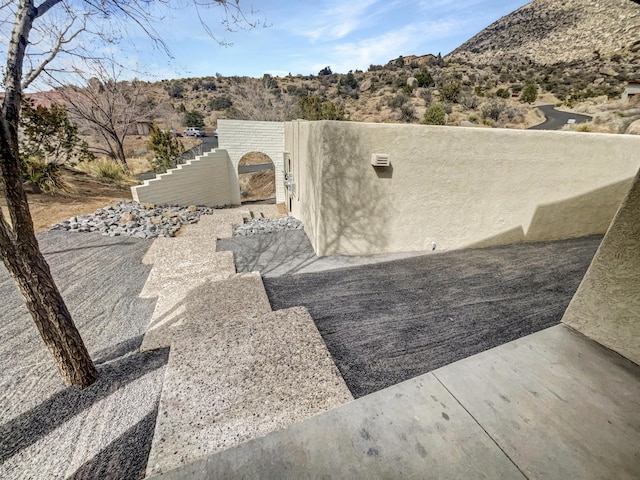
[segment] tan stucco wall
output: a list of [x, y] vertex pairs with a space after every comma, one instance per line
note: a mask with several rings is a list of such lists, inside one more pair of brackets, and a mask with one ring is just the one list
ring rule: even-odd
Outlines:
[[229, 157], [226, 151], [218, 149], [209, 152], [152, 179], [146, 181], [141, 185], [131, 188], [133, 199], [140, 202], [157, 204], [222, 206], [234, 204], [236, 190], [232, 187], [237, 185], [237, 178]]
[[[297, 196], [292, 199], [292, 213], [301, 219], [318, 255], [346, 254], [353, 255], [399, 251], [431, 250], [431, 242], [435, 242], [439, 251], [469, 247], [566, 238], [605, 232], [640, 165], [640, 138], [618, 135], [386, 124], [371, 124], [323, 121], [319, 122], [292, 122], [286, 126], [286, 148], [292, 157]], [[390, 154], [391, 168], [375, 169], [370, 164], [372, 152]]]
[[640, 365], [640, 173], [615, 217], [592, 262], [583, 280], [563, 317], [563, 322]]

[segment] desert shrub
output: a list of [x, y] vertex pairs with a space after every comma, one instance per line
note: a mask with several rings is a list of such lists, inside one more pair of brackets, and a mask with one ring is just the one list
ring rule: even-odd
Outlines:
[[123, 181], [127, 179], [127, 176], [123, 169], [122, 165], [112, 160], [105, 158], [104, 158], [91, 162], [91, 169], [95, 176], [102, 179], [114, 181]]
[[62, 176], [62, 171], [60, 165], [54, 162], [47, 162], [37, 157], [27, 158], [22, 157], [21, 162], [22, 178], [24, 183], [35, 193], [53, 193], [69, 191], [69, 186]]
[[398, 120], [404, 122], [409, 123], [416, 120], [415, 107], [410, 103], [406, 103], [400, 107], [400, 112], [398, 116]]
[[419, 87], [425, 88], [428, 87], [435, 87], [435, 82], [432, 76], [428, 70], [424, 69], [420, 73], [416, 75], [417, 85]]
[[413, 94], [413, 90], [414, 90], [413, 86], [407, 83], [402, 88], [402, 92], [410, 96], [411, 95]]
[[480, 100], [476, 95], [470, 94], [465, 94], [463, 95], [462, 95], [459, 102], [465, 109], [474, 110], [479, 106]]
[[496, 91], [496, 96], [499, 98], [506, 99], [510, 98], [511, 95], [508, 89], [501, 88]]
[[352, 71], [350, 71], [340, 80], [340, 84], [350, 88], [353, 89], [357, 89], [359, 85], [357, 80], [354, 75]]
[[213, 91], [217, 90], [217, 86], [215, 82], [210, 80], [208, 81], [204, 81], [202, 84], [202, 89], [205, 90], [209, 91]]
[[506, 104], [503, 100], [493, 99], [482, 104], [480, 111], [483, 119], [490, 119], [494, 121], [498, 121], [502, 112], [506, 109]]
[[509, 105], [505, 105], [505, 107], [501, 115], [504, 120], [510, 122], [524, 122], [525, 113], [519, 107]]
[[299, 98], [297, 104], [299, 115], [302, 118], [308, 120], [345, 120], [345, 113], [343, 108], [339, 105], [329, 100], [323, 100], [322, 98], [315, 96], [305, 96]]
[[323, 76], [332, 75], [333, 72], [329, 66], [326, 66], [326, 67], [322, 69], [318, 72], [318, 76]]
[[183, 122], [184, 126], [189, 127], [204, 128], [204, 118], [201, 112], [195, 110], [185, 111]]
[[233, 102], [229, 98], [225, 96], [220, 96], [222, 97], [217, 97], [210, 100], [208, 104], [209, 109], [218, 111], [225, 110], [233, 106]]
[[425, 113], [422, 123], [429, 125], [446, 125], [446, 114], [445, 110], [442, 105], [437, 103], [429, 108]]
[[528, 83], [522, 92], [520, 99], [522, 101], [530, 104], [536, 101], [538, 94], [538, 86], [533, 83]]
[[458, 103], [460, 98], [461, 92], [461, 85], [460, 81], [453, 78], [450, 78], [443, 81], [439, 86], [439, 90], [444, 100], [453, 103]]
[[393, 96], [388, 99], [388, 106], [393, 109], [398, 109], [400, 108], [408, 101], [409, 97], [403, 92], [402, 92]]
[[170, 83], [172, 84], [166, 85], [165, 84], [165, 89], [170, 97], [180, 99], [184, 97], [184, 85], [181, 83], [175, 82]]
[[425, 104], [427, 107], [431, 105], [432, 99], [432, 90], [429, 88], [424, 88], [426, 89], [421, 89], [419, 94], [422, 99], [424, 100]]
[[184, 152], [184, 145], [169, 131], [161, 131], [156, 125], [152, 125], [149, 139], [147, 144], [150, 149], [154, 151], [154, 158], [152, 161], [152, 165], [154, 172], [163, 173], [175, 165], [175, 159]]
[[278, 85], [277, 81], [274, 77], [269, 74], [264, 74], [262, 80], [265, 88], [270, 88], [274, 89], [278, 88]]

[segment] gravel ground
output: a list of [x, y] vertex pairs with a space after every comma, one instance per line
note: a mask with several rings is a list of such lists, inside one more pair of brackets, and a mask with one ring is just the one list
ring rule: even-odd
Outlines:
[[145, 469], [153, 431], [164, 371], [168, 356], [167, 349], [144, 354], [138, 352], [143, 333], [152, 314], [155, 301], [137, 298], [151, 269], [140, 261], [152, 241], [123, 237], [112, 238], [93, 233], [71, 234], [60, 230], [38, 234], [40, 244], [80, 332], [100, 372], [98, 382], [84, 390], [64, 386], [13, 281], [0, 264], [0, 296], [2, 300], [0, 334], [0, 479], [23, 478], [140, 478]]
[[599, 236], [564, 241], [517, 245], [442, 253], [375, 264], [310, 273], [263, 278], [273, 310], [301, 305], [308, 308], [351, 392], [357, 398], [559, 323], [601, 240]]

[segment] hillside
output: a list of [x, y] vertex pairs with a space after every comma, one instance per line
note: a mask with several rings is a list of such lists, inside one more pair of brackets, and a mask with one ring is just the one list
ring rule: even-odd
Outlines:
[[506, 61], [511, 62], [529, 61], [541, 65], [549, 65], [579, 61], [593, 61], [595, 57], [610, 57], [615, 54], [632, 56], [640, 50], [640, 2], [631, 0], [535, 0], [512, 13], [500, 19], [466, 42], [448, 56], [451, 60], [483, 65], [502, 64]]
[[[372, 65], [365, 71], [355, 70], [346, 74], [336, 74], [328, 67], [313, 75], [264, 76], [260, 78], [212, 76], [201, 78], [174, 79], [151, 83], [141, 82], [123, 82], [125, 90], [135, 84], [136, 96], [144, 108], [137, 115], [141, 121], [154, 121], [159, 127], [180, 132], [188, 122], [186, 118], [200, 117], [210, 134], [221, 118], [253, 120], [282, 121], [298, 118], [315, 119], [341, 119], [354, 121], [444, 124], [448, 125], [511, 128], [527, 128], [544, 121], [534, 103], [551, 103], [595, 116], [594, 122], [579, 128], [589, 131], [624, 133], [635, 131], [631, 126], [640, 119], [640, 105], [621, 104], [619, 100], [627, 79], [640, 77], [640, 1], [624, 0], [534, 0], [511, 14], [501, 18], [444, 58], [430, 54], [400, 56], [383, 65]], [[145, 155], [143, 142], [129, 150], [136, 155]], [[81, 133], [89, 137], [90, 131], [79, 124]], [[95, 134], [89, 143], [101, 142]]]

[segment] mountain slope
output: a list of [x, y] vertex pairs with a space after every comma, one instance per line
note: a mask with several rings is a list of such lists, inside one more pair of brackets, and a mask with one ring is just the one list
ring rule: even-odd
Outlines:
[[453, 51], [447, 58], [468, 63], [489, 65], [502, 63], [506, 60], [527, 61], [543, 65], [589, 60], [595, 57], [623, 53], [639, 54], [640, 46], [640, 0], [535, 0], [497, 21]]

